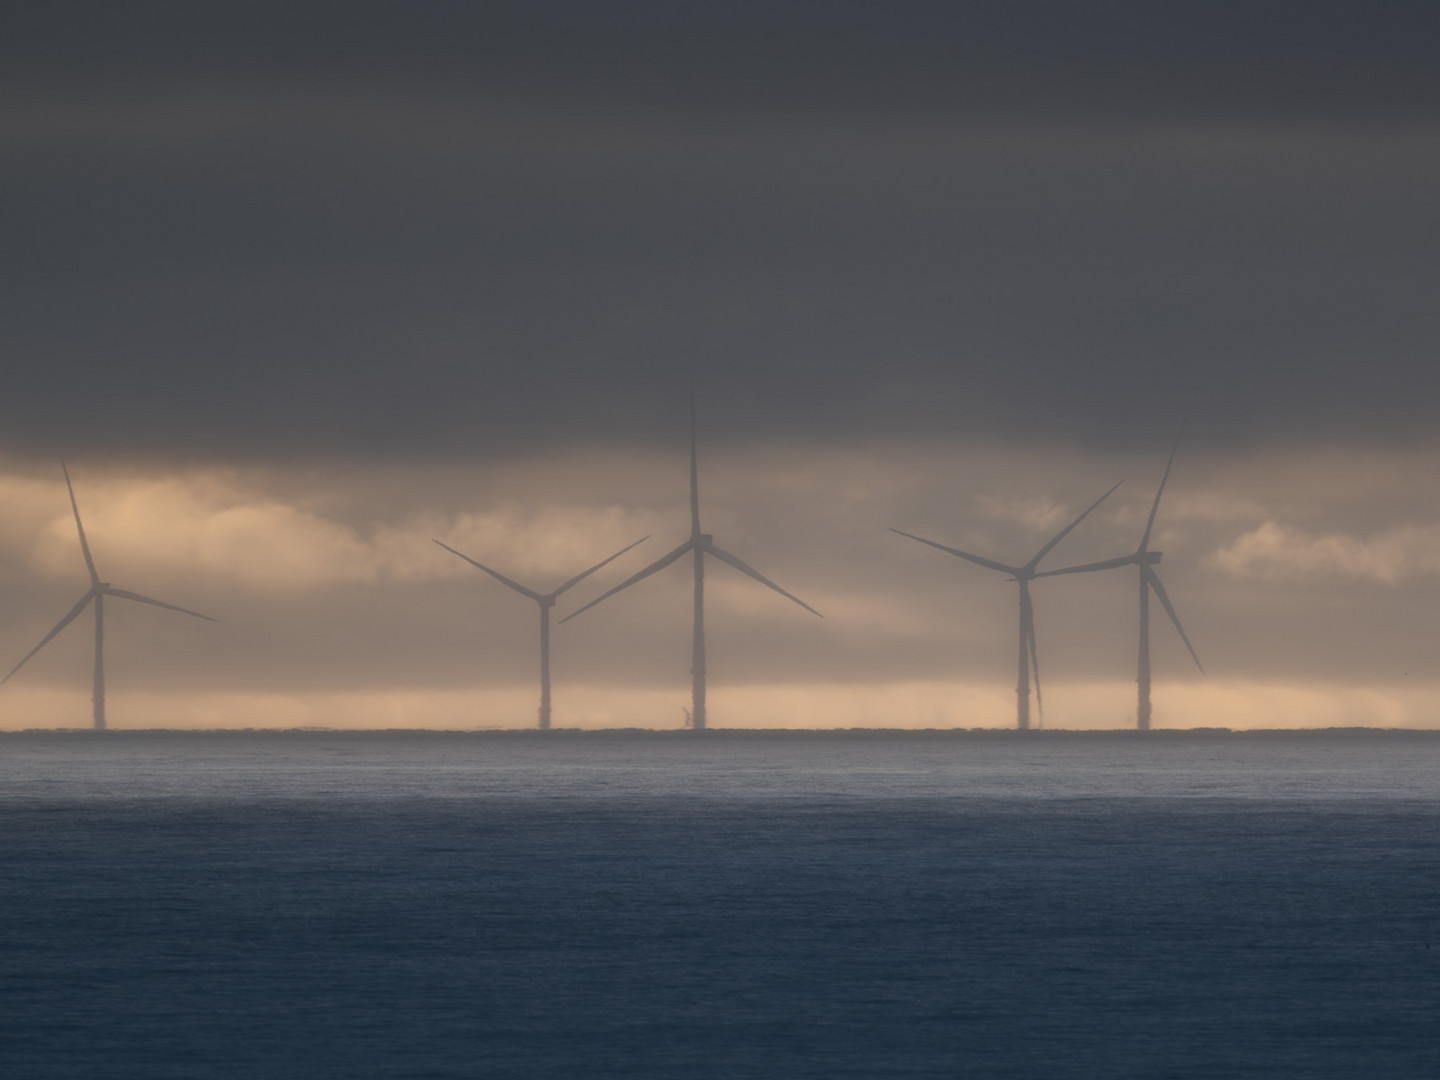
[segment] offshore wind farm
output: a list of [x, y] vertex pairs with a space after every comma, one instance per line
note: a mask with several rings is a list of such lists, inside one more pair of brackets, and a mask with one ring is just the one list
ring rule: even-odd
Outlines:
[[[1135, 554], [1047, 571], [1039, 570], [1042, 560], [1120, 488], [1118, 482], [1047, 539], [1024, 565], [1011, 565], [891, 528], [893, 532], [1007, 576], [1018, 585], [1019, 598], [1016, 727], [1023, 732], [1031, 727], [1030, 702], [1032, 685], [1037, 705], [1042, 703], [1034, 609], [1029, 587], [1036, 578], [1102, 571], [1135, 564], [1141, 571], [1141, 621], [1138, 726], [1145, 731], [1151, 726], [1147, 595], [1154, 590], [1198, 667], [1198, 659], [1152, 566], [1160, 556], [1148, 547], [1174, 457], [1172, 450]], [[692, 535], [680, 546], [578, 607], [561, 621], [567, 621], [690, 555], [692, 559], [691, 707], [686, 711], [688, 728], [701, 732], [708, 728], [704, 556], [710, 555], [817, 616], [819, 612], [718, 545], [701, 527], [698, 444], [694, 393], [692, 389], [689, 432], [689, 504]], [[550, 644], [551, 612], [559, 598], [643, 542], [634, 540], [569, 578], [546, 594], [530, 588], [437, 538], [433, 544], [537, 604], [539, 619], [539, 730], [552, 729]], [[215, 621], [195, 612], [120, 589], [99, 580], [67, 469], [63, 469], [72, 513], [92, 588], [11, 671], [12, 676], [92, 603], [96, 604], [96, 640], [93, 727], [105, 730], [102, 595], [113, 595]], [[491, 722], [480, 727], [512, 726]]]
[[[1122, 483], [1113, 486], [1045, 539], [1026, 563], [1013, 565], [891, 527], [889, 531], [1003, 575], [1016, 584], [1019, 597], [1015, 699], [1015, 727], [1022, 732], [1031, 729], [1031, 696], [1043, 709], [1034, 600], [1030, 590], [1040, 578], [1088, 576], [1129, 566], [1137, 567], [1139, 582], [1139, 621], [1134, 726], [1145, 732], [1153, 725], [1151, 652], [1149, 606], [1152, 593], [1158, 600], [1199, 675], [1206, 675], [1198, 654], [1155, 567], [1162, 555], [1153, 545], [1160, 510], [1179, 448], [1178, 437], [1170, 452], [1152, 500], [1145, 508], [1138, 547], [1129, 554], [1074, 563], [1057, 569], [1042, 569], [1043, 560], [1111, 499]], [[699, 459], [694, 396], [692, 391], [688, 439], [691, 536], [675, 549], [575, 608], [561, 619], [564, 623], [688, 556], [692, 557], [691, 696], [685, 726], [701, 732], [711, 726], [707, 704], [706, 617], [704, 555], [722, 561], [816, 616], [819, 611], [716, 544], [713, 536], [701, 529]], [[790, 717], [784, 711], [795, 696], [748, 685], [735, 699], [740, 706], [727, 712], [726, 727], [867, 727], [874, 728], [945, 727], [961, 729], [993, 726], [993, 716], [974, 713], [963, 691], [947, 691], [941, 683], [932, 693], [931, 701], [939, 701], [945, 720], [917, 724], [902, 713], [866, 705], [863, 723], [841, 721], [821, 724]], [[164, 608], [212, 622], [216, 619], [191, 610], [118, 588], [100, 580], [67, 467], [62, 463], [71, 516], [92, 587], [10, 671], [6, 683], [93, 603], [96, 609], [96, 625], [91, 727], [106, 730], [103, 600], [106, 595]], [[550, 654], [551, 613], [558, 600], [643, 542], [633, 540], [603, 557], [546, 594], [526, 586], [446, 542], [435, 538], [432, 544], [537, 604], [539, 616], [539, 706], [536, 715], [541, 731], [553, 727]], [[406, 727], [521, 728], [528, 726], [513, 713], [487, 710], [456, 721], [417, 711]], [[596, 720], [578, 727], [671, 727], [609, 708]], [[1055, 636], [1052, 646], [1062, 658], [1081, 644], [1092, 654], [1098, 635], [1090, 628], [1077, 640], [1073, 613], [1069, 633]], [[792, 640], [804, 629], [779, 629], [773, 613], [750, 608], [745, 615], [761, 633], [778, 633]], [[343, 711], [322, 717], [323, 723], [271, 723], [262, 726], [367, 727], [366, 723], [355, 724]], [[617, 658], [636, 627], [632, 621], [618, 634], [601, 634], [610, 657]], [[806, 499], [833, 502], [817, 489], [787, 496], [789, 509], [804, 511]], [[1230, 727], [1228, 714], [1206, 715], [1201, 723], [1170, 722], [1170, 726]], [[583, 713], [596, 689], [591, 665], [590, 682], [577, 689], [575, 708]], [[559, 535], [567, 550], [594, 550], [590, 540], [578, 533]], [[583, 670], [597, 639], [576, 641], [575, 659]], [[1082, 723], [1080, 727], [1124, 727], [1123, 714], [1112, 704], [1109, 721]], [[557, 538], [537, 534], [518, 538], [533, 551]], [[1074, 727], [1072, 705], [1062, 697], [1065, 713], [1059, 727]], [[1086, 539], [1090, 549], [1103, 549], [1109, 542], [1094, 534]], [[127, 726], [144, 727], [167, 726], [162, 722], [140, 720]], [[485, 621], [499, 627], [503, 622], [496, 616], [487, 614]], [[1097, 611], [1095, 595], [1082, 610]], [[253, 717], [247, 716], [238, 726], [254, 727]], [[896, 565], [900, 561], [892, 552], [883, 557]], [[878, 532], [881, 523], [872, 520], [868, 529]], [[267, 569], [257, 566], [261, 586]], [[758, 715], [768, 717], [756, 725], [750, 718]], [[869, 678], [886, 678], [883, 668]], [[969, 658], [956, 652], [955, 659], [963, 663]], [[1244, 726], [1276, 726], [1263, 721]], [[1073, 682], [1061, 694], [1073, 695]], [[766, 706], [765, 697], [774, 697], [774, 705]], [[852, 572], [858, 576], [863, 570], [857, 565]], [[1128, 510], [1116, 520], [1128, 520]], [[948, 705], [941, 695], [951, 695]], [[263, 685], [251, 689], [263, 693]]]

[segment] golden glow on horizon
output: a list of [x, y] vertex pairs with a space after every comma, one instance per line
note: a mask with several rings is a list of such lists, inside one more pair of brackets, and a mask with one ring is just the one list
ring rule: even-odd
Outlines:
[[[171, 694], [137, 691], [116, 692], [110, 707], [112, 727], [119, 730], [152, 728], [215, 729], [328, 727], [338, 729], [422, 728], [452, 730], [534, 728], [537, 696], [531, 686], [489, 690], [279, 694], [218, 692]], [[919, 681], [887, 684], [713, 686], [710, 717], [715, 728], [898, 728], [1014, 728], [1014, 692], [1000, 685]], [[1155, 728], [1225, 727], [1238, 730], [1325, 727], [1425, 728], [1440, 726], [1440, 684], [1421, 684], [1404, 688], [1211, 680], [1202, 683], [1155, 683]], [[681, 729], [689, 700], [684, 690], [635, 690], [604, 686], [569, 686], [556, 693], [554, 725], [559, 728]], [[1134, 725], [1134, 684], [1121, 682], [1058, 684], [1048, 690], [1045, 728], [1075, 730], [1131, 729]], [[3, 730], [88, 727], [89, 697], [85, 690], [7, 686]]]

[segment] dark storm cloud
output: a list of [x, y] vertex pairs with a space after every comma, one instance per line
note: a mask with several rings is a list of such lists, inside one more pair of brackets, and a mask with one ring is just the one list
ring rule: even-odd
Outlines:
[[4, 47], [10, 70], [23, 75], [99, 81], [132, 75], [185, 80], [217, 73], [257, 80], [293, 77], [457, 81], [503, 94], [560, 100], [593, 108], [603, 99], [650, 111], [774, 112], [777, 108], [816, 113], [965, 116], [981, 120], [1226, 122], [1344, 120], [1392, 123], [1435, 117], [1433, 43], [1440, 16], [1421, 5], [1373, 5], [1302, 0], [1157, 4], [1146, 2], [928, 2], [885, 5], [847, 0], [734, 0], [721, 6], [660, 1], [596, 4], [583, 0], [501, 0], [417, 4], [355, 0], [341, 3], [143, 4], [9, 4]]
[[592, 4], [379, 5], [20, 8], [7, 15], [1, 195], [12, 216], [2, 303], [10, 380], [0, 421], [9, 448], [227, 457], [299, 452], [437, 453], [515, 450], [566, 439], [669, 437], [692, 365], [700, 368], [713, 427], [731, 435], [982, 432], [1116, 444], [1149, 440], [1189, 413], [1201, 438], [1428, 433], [1440, 323], [1434, 310], [1440, 98], [1429, 50], [1437, 16], [1337, 4], [1154, 5]]

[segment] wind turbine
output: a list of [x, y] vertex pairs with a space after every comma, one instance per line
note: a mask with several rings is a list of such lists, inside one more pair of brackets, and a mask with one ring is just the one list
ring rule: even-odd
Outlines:
[[208, 616], [135, 593], [120, 589], [100, 580], [87, 542], [67, 468], [62, 459], [62, 466], [77, 527], [81, 549], [91, 580], [91, 589], [10, 672], [0, 683], [6, 682], [18, 672], [22, 666], [83, 612], [85, 607], [93, 601], [95, 618], [95, 656], [93, 682], [93, 724], [95, 730], [105, 730], [105, 688], [103, 654], [103, 601], [106, 596], [122, 598], [179, 612], [212, 622], [218, 621]]
[[551, 725], [550, 640], [550, 611], [558, 597], [568, 589], [650, 537], [648, 536], [631, 544], [572, 578], [549, 593], [541, 594], [524, 586], [437, 540], [436, 544], [491, 576], [517, 592], [537, 602], [540, 614], [540, 668], [541, 690], [539, 710], [539, 729], [549, 730]]
[[628, 587], [676, 562], [687, 553], [693, 553], [694, 614], [692, 648], [692, 702], [691, 725], [696, 731], [706, 729], [706, 704], [704, 614], [704, 556], [708, 554], [729, 565], [816, 615], [820, 613], [780, 587], [733, 555], [715, 546], [712, 535], [701, 532], [699, 506], [697, 453], [694, 392], [691, 396], [690, 465], [691, 537], [678, 547], [566, 617], [565, 622]]
[[1160, 562], [1162, 553], [1148, 548], [1158, 509], [1179, 442], [1177, 435], [1138, 547], [1131, 555], [1045, 572], [1036, 576], [1049, 576], [1112, 569], [1135, 564], [1139, 573], [1139, 627], [1137, 729], [1149, 731], [1151, 718], [1151, 673], [1149, 635], [1149, 598], [1152, 588], [1202, 674], [1204, 670], [1187, 636], [1154, 566]]
[[1034, 671], [1036, 704], [1043, 710], [1034, 625], [1034, 613], [1028, 583], [1038, 575], [1037, 565], [1049, 552], [1121, 484], [1117, 483], [1039, 549], [1028, 562], [1020, 566], [1012, 566], [963, 551], [896, 529], [891, 531], [987, 568], [1011, 575], [1019, 587], [1019, 617], [1017, 699], [1017, 728], [1028, 731], [1030, 724], [1030, 672]]

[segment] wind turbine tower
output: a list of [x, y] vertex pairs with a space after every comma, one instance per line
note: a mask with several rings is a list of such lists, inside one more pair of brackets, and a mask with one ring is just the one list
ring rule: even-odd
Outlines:
[[1030, 683], [1033, 670], [1036, 704], [1043, 710], [1034, 624], [1034, 613], [1029, 583], [1038, 576], [1037, 566], [1045, 556], [1112, 493], [1119, 487], [1117, 483], [1040, 548], [1027, 563], [1016, 567], [950, 547], [897, 529], [891, 531], [984, 567], [1009, 575], [1019, 584], [1018, 671], [1016, 689], [1018, 730], [1028, 730], [1030, 726]]
[[651, 564], [566, 617], [565, 622], [619, 592], [676, 562], [688, 553], [693, 555], [693, 578], [692, 699], [691, 725], [694, 730], [704, 730], [707, 724], [706, 701], [706, 670], [704, 608], [704, 558], [707, 554], [727, 564], [818, 616], [818, 612], [737, 558], [714, 544], [713, 536], [702, 532], [699, 506], [697, 448], [694, 393], [692, 389], [690, 408], [690, 487], [691, 535], [684, 543]]
[[1162, 552], [1148, 549], [1161, 498], [1169, 476], [1179, 442], [1178, 435], [1165, 469], [1137, 549], [1132, 554], [1107, 560], [1049, 571], [1036, 576], [1048, 576], [1113, 569], [1129, 565], [1137, 566], [1139, 581], [1139, 620], [1137, 682], [1137, 729], [1149, 730], [1151, 726], [1151, 667], [1149, 633], [1149, 600], [1152, 589], [1202, 674], [1204, 670], [1154, 567], [1161, 561]]
[[62, 467], [77, 528], [81, 549], [91, 580], [91, 588], [81, 599], [0, 682], [7, 682], [37, 653], [75, 619], [93, 602], [95, 621], [95, 650], [93, 684], [93, 725], [95, 730], [106, 730], [105, 703], [105, 677], [103, 653], [104, 637], [104, 598], [110, 596], [147, 604], [214, 622], [219, 621], [205, 615], [116, 587], [100, 579], [91, 554], [66, 466], [62, 460]]
[[568, 589], [646, 540], [648, 536], [631, 544], [572, 578], [549, 593], [541, 594], [524, 586], [437, 540], [433, 542], [517, 592], [537, 602], [540, 618], [540, 682], [539, 729], [549, 730], [551, 725], [550, 636], [550, 612], [557, 598]]

